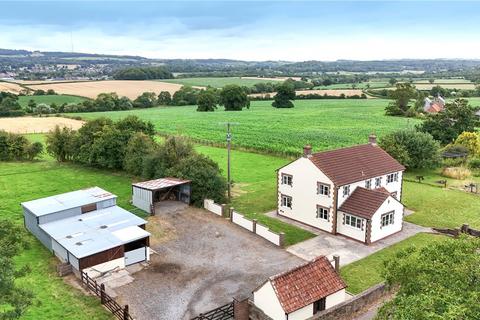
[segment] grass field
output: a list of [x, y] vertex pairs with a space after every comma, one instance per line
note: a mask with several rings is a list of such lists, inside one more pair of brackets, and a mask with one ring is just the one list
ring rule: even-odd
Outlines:
[[349, 100], [337, 100], [301, 100], [295, 101], [295, 108], [289, 109], [274, 109], [269, 101], [253, 101], [249, 110], [244, 110], [240, 112], [226, 112], [221, 109], [208, 113], [197, 113], [194, 106], [178, 107], [161, 107], [149, 109], [111, 112], [74, 114], [86, 119], [93, 119], [102, 116], [118, 119], [130, 114], [135, 114], [143, 119], [152, 121], [159, 132], [166, 134], [185, 135], [203, 143], [225, 144], [225, 122], [229, 121], [237, 123], [233, 128], [233, 146], [278, 154], [299, 154], [305, 144], [311, 144], [315, 150], [322, 150], [366, 142], [368, 135], [373, 132], [380, 136], [398, 129], [412, 127], [420, 121], [413, 119], [384, 116], [384, 109], [389, 100], [375, 99]]
[[[379, 88], [383, 88], [392, 86], [387, 82], [389, 81], [366, 81], [359, 83], [355, 84], [355, 88], [358, 89], [363, 89], [372, 88], [370, 89]], [[318, 86], [314, 88], [316, 89], [352, 89], [353, 84], [349, 83], [343, 83], [341, 84], [335, 84], [328, 86]]]
[[59, 106], [65, 103], [80, 103], [85, 100], [84, 98], [76, 96], [64, 95], [46, 95], [42, 96], [19, 96], [19, 101], [18, 99], [19, 104], [23, 107], [27, 107], [29, 100], [34, 100], [37, 104], [44, 103], [49, 105], [53, 103], [54, 103], [58, 106]]
[[398, 251], [411, 246], [421, 248], [445, 239], [443, 236], [423, 233], [421, 233], [375, 253], [365, 258], [347, 265], [341, 268], [341, 275], [348, 285], [347, 291], [354, 294], [357, 294], [383, 281], [381, 274], [384, 261], [393, 256]]
[[216, 88], [221, 88], [229, 84], [233, 84], [237, 85], [250, 87], [257, 83], [277, 83], [280, 81], [268, 79], [258, 79], [235, 77], [199, 77], [197, 78], [181, 78], [162, 80], [158, 81], [184, 85], [195, 86], [210, 86]]

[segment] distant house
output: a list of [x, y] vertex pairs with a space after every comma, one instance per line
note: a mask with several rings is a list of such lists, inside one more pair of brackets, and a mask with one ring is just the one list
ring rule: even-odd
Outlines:
[[346, 297], [345, 287], [347, 286], [325, 256], [321, 256], [307, 263], [286, 272], [271, 277], [253, 292], [253, 299], [255, 306], [262, 310], [265, 314], [274, 320], [302, 320], [310, 318], [317, 313], [332, 307], [345, 301]]
[[402, 178], [405, 167], [398, 162], [376, 144], [376, 136], [370, 136], [370, 142], [367, 144], [312, 154], [311, 146], [304, 147], [304, 156], [278, 169], [278, 205], [277, 214], [333, 234], [340, 234], [358, 241], [369, 244], [402, 230], [404, 206], [401, 202], [402, 190]]
[[25, 227], [49, 250], [56, 255], [60, 261], [70, 264], [74, 273], [78, 274], [82, 271], [94, 277], [103, 273], [127, 266], [132, 264], [149, 260], [149, 241], [150, 233], [145, 230], [146, 221], [116, 205], [116, 196], [98, 187], [94, 187], [30, 201], [22, 203]]
[[445, 107], [445, 99], [439, 95], [437, 97], [432, 100], [429, 97], [425, 98], [424, 102], [424, 106], [423, 110], [428, 113], [437, 113], [443, 111]]

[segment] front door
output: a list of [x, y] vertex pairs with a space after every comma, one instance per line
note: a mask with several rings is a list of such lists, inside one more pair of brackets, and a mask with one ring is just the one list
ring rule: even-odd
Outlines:
[[315, 314], [321, 311], [325, 310], [326, 300], [326, 298], [323, 298], [315, 302], [314, 303], [314, 307], [313, 314]]

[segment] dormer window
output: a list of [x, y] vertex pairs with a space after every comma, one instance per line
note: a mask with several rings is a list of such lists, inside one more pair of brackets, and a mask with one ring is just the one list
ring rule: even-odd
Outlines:
[[293, 176], [288, 174], [283, 174], [282, 172], [282, 183], [283, 185], [287, 185], [292, 186]]
[[377, 188], [381, 187], [382, 177], [379, 177], [375, 178], [375, 187]]

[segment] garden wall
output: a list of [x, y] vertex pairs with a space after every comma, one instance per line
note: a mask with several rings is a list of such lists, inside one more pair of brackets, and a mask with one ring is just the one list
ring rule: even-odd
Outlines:
[[272, 231], [267, 227], [263, 225], [258, 223], [256, 219], [250, 220], [240, 213], [235, 211], [231, 208], [227, 211], [225, 205], [220, 205], [209, 199], [204, 199], [204, 208], [209, 211], [217, 215], [222, 216], [227, 216], [229, 215], [231, 222], [257, 235], [278, 246], [283, 247], [284, 245], [284, 233], [277, 233]]

